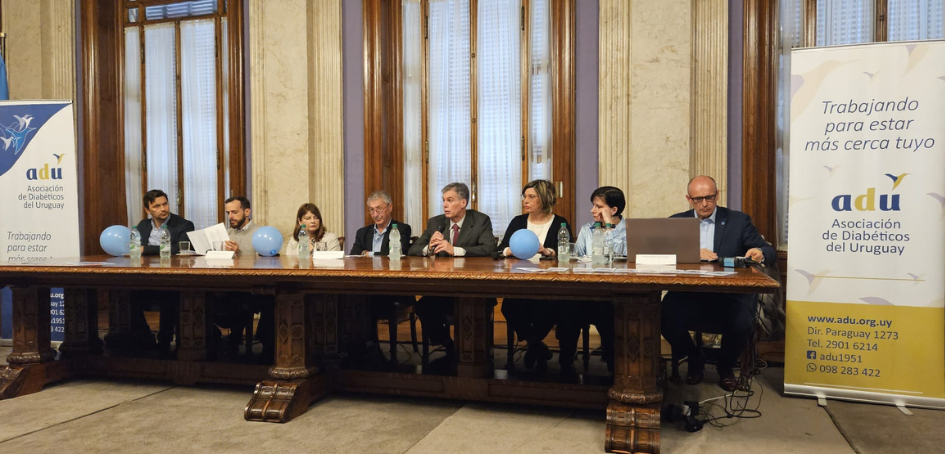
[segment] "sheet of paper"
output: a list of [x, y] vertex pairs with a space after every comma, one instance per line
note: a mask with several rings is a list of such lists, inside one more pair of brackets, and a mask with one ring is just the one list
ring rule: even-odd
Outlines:
[[207, 251], [212, 250], [213, 242], [222, 241], [228, 241], [229, 239], [227, 231], [223, 222], [207, 228], [186, 233], [191, 242], [196, 253], [202, 255], [206, 255]]

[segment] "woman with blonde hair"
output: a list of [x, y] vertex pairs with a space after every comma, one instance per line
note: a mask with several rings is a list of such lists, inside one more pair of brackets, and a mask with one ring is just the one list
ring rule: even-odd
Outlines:
[[[524, 229], [534, 232], [538, 238], [540, 247], [533, 259], [543, 257], [557, 257], [557, 236], [560, 228], [565, 227], [571, 236], [573, 231], [566, 219], [551, 212], [556, 203], [556, 191], [553, 183], [547, 180], [533, 180], [526, 184], [522, 191], [523, 214], [512, 219], [499, 246], [500, 253], [506, 257], [511, 257], [510, 240], [515, 232]], [[548, 301], [527, 299], [506, 298], [503, 302], [501, 311], [509, 324], [516, 332], [518, 339], [523, 340], [528, 344], [524, 359], [525, 368], [541, 371], [547, 369], [547, 361], [552, 358], [552, 353], [543, 340], [558, 321], [559, 305]], [[559, 361], [563, 375], [570, 375], [573, 371], [573, 352], [562, 351]]]

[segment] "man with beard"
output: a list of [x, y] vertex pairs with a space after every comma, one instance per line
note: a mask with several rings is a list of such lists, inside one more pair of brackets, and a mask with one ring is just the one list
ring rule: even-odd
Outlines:
[[239, 256], [246, 254], [250, 254], [254, 252], [252, 241], [253, 236], [258, 227], [252, 221], [250, 216], [251, 212], [250, 202], [245, 196], [236, 196], [226, 199], [225, 204], [225, 210], [228, 220], [228, 231], [229, 240], [224, 243], [224, 250], [233, 251]]

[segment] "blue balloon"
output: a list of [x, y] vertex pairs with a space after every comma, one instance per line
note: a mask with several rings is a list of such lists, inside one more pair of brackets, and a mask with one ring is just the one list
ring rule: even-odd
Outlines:
[[514, 232], [510, 239], [509, 246], [513, 255], [520, 259], [526, 260], [532, 258], [538, 251], [540, 247], [539, 239], [535, 233], [526, 229], [522, 229]]
[[282, 234], [275, 228], [270, 226], [261, 226], [255, 232], [252, 239], [252, 244], [255, 250], [259, 255], [269, 257], [279, 254], [282, 246], [283, 240]]
[[100, 236], [100, 244], [103, 250], [107, 253], [114, 256], [120, 256], [129, 254], [130, 230], [128, 227], [120, 225], [112, 225], [104, 230]]

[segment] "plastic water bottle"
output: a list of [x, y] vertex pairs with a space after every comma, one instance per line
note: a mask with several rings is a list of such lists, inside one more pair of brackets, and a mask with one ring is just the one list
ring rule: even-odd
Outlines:
[[389, 237], [389, 256], [390, 260], [400, 260], [402, 257], [402, 250], [401, 235], [396, 224], [391, 224], [391, 231]]
[[557, 249], [558, 261], [562, 263], [567, 263], [570, 259], [570, 235], [567, 228], [566, 223], [561, 223], [558, 234], [558, 244]]
[[603, 252], [606, 263], [611, 264], [614, 259], [614, 245], [613, 228], [603, 228], [604, 234], [604, 245]]
[[309, 250], [310, 242], [308, 238], [306, 227], [304, 225], [299, 229], [298, 240], [298, 255], [300, 261], [306, 258], [310, 258], [311, 254]]
[[129, 242], [129, 256], [132, 258], [141, 258], [141, 236], [136, 226], [132, 225], [131, 228], [131, 232]]
[[169, 258], [171, 255], [171, 241], [170, 234], [167, 228], [166, 224], [161, 226], [159, 249], [161, 258]]
[[605, 263], [604, 248], [605, 239], [603, 229], [600, 222], [596, 222], [592, 231], [591, 252], [592, 264], [601, 264]]

